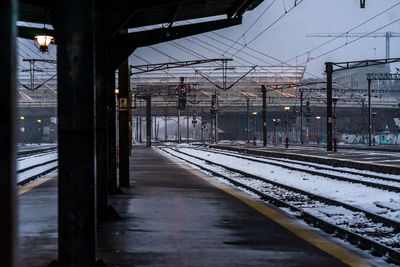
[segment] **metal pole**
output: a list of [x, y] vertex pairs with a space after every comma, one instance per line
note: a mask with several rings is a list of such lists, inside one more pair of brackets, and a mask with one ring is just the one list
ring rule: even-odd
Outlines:
[[165, 141], [166, 143], [168, 138], [167, 131], [167, 114], [165, 114], [164, 122], [165, 124], [165, 130], [164, 128], [165, 134]]
[[266, 98], [266, 89], [265, 85], [262, 85], [263, 101], [262, 118], [263, 116], [263, 145], [264, 147], [267, 146], [267, 121]]
[[254, 146], [256, 146], [256, 115], [253, 116], [254, 131], [254, 141], [253, 139], [254, 143], [253, 141]]
[[286, 112], [286, 133], [285, 144], [285, 148], [288, 148], [289, 146], [289, 142], [288, 127], [288, 113], [289, 113], [287, 109]]
[[180, 145], [181, 141], [180, 126], [180, 110], [178, 110], [178, 142]]
[[139, 118], [137, 115], [136, 120], [136, 142], [139, 142]]
[[[58, 0], [56, 18], [60, 23], [56, 26], [57, 32], [58, 114], [59, 121], [58, 166], [58, 261], [58, 266], [93, 266], [95, 262], [96, 240], [95, 185], [95, 121], [94, 112], [95, 108], [94, 59], [94, 6], [92, 0], [83, 1], [77, 0]], [[85, 38], [71, 38], [71, 36], [85, 36]]]
[[372, 144], [372, 121], [371, 98], [371, 79], [368, 79], [368, 125], [369, 139], [368, 137], [369, 142], [369, 146], [373, 145]]
[[333, 151], [336, 152], [337, 152], [337, 144], [336, 127], [336, 107], [337, 99], [335, 99], [333, 103], [334, 107], [334, 113], [333, 122], [334, 136]]
[[158, 136], [157, 129], [157, 120], [155, 115], [154, 118], [154, 139], [156, 142], [158, 138], [156, 137]]
[[186, 128], [187, 140], [186, 140], [188, 144], [189, 142], [189, 120], [188, 107], [186, 110], [186, 114], [187, 126]]
[[146, 146], [150, 148], [151, 148], [152, 143], [151, 136], [152, 131], [151, 114], [151, 95], [147, 95], [149, 96], [146, 96]]
[[364, 98], [361, 100], [362, 102], [361, 115], [362, 119], [362, 123], [361, 127], [362, 131], [362, 143], [365, 144], [365, 100]]
[[216, 99], [215, 97], [216, 101], [216, 105], [215, 118], [215, 130], [214, 128], [215, 134], [215, 144], [218, 144], [218, 112], [219, 114], [218, 107], [218, 96], [216, 92], [215, 91]]
[[16, 100], [15, 92], [16, 92], [16, 30], [17, 4], [17, 0], [5, 0], [0, 2], [0, 27], [2, 31], [0, 38], [0, 48], [2, 52], [2, 60], [0, 60], [0, 90], [2, 95], [0, 99], [0, 139], [0, 177], [0, 257], [0, 261], [3, 266], [8, 267], [16, 266], [17, 252], [17, 238], [16, 234], [18, 225], [16, 203], [16, 147], [15, 138], [16, 132], [15, 128]]
[[300, 122], [301, 126], [300, 133], [301, 142], [302, 146], [304, 144], [303, 133], [303, 90], [300, 90]]
[[250, 133], [249, 133], [250, 131], [249, 126], [250, 128], [249, 113], [249, 97], [247, 97], [247, 106], [246, 104], [247, 110], [247, 143], [251, 142], [250, 141]]
[[139, 142], [142, 143], [142, 119], [140, 115], [139, 118]]
[[331, 62], [327, 62], [325, 63], [326, 67], [327, 83], [327, 113], [326, 111], [327, 117], [327, 151], [332, 151], [332, 134], [333, 136], [332, 129], [332, 121], [333, 117], [332, 110], [332, 83], [333, 63]]

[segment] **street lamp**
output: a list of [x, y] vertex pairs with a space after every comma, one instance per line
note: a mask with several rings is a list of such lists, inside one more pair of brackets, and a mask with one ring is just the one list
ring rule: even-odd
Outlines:
[[336, 105], [338, 101], [338, 98], [337, 97], [333, 97], [332, 99], [334, 107], [333, 121], [334, 135], [334, 148], [333, 146], [334, 152], [337, 152], [337, 144], [336, 127]]
[[257, 112], [254, 112], [252, 113], [253, 117], [254, 131], [254, 146], [256, 146], [256, 120]]
[[45, 35], [36, 35], [34, 39], [36, 41], [39, 46], [39, 50], [43, 53], [48, 51], [48, 48], [50, 44], [54, 44], [54, 38], [53, 36]]
[[377, 113], [376, 112], [372, 112], [371, 116], [372, 115], [373, 128], [372, 126], [373, 130], [372, 139], [372, 145], [375, 146], [375, 142], [376, 128], [376, 117]]
[[38, 143], [40, 146], [42, 137], [41, 134], [42, 136], [41, 127], [41, 122], [43, 122], [39, 119], [37, 120], [38, 126], [38, 132], [39, 134]]
[[285, 144], [285, 148], [288, 148], [289, 147], [289, 143], [288, 128], [288, 116], [290, 108], [291, 107], [285, 107], [286, 117], [286, 133]]
[[24, 119], [26, 119], [22, 116], [20, 117], [21, 123], [20, 131], [21, 135], [21, 145], [24, 146], [24, 130], [25, 132], [24, 123]]
[[317, 136], [316, 141], [317, 139], [317, 144], [321, 143], [320, 142], [319, 133], [319, 126], [321, 117], [320, 116], [316, 116], [317, 124]]
[[273, 119], [274, 133], [274, 140], [273, 140], [275, 147], [277, 146], [276, 131], [276, 126], [279, 125], [280, 121], [279, 117], [278, 119]]

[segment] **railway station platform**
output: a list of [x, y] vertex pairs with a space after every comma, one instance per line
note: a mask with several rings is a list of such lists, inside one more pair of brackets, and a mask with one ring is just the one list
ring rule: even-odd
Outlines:
[[[355, 252], [351, 251], [315, 232], [284, 213], [230, 187], [219, 183], [207, 176], [165, 155], [155, 149], [150, 149], [143, 146], [135, 146], [130, 168], [130, 188], [123, 188], [124, 193], [111, 196], [109, 202], [119, 214], [119, 218], [111, 219], [98, 225], [98, 238], [97, 257], [109, 266], [279, 266], [331, 266], [358, 265], [365, 266], [369, 263]], [[42, 266], [57, 258], [57, 181], [55, 177], [50, 176], [25, 189], [20, 189], [20, 221], [21, 266]]]

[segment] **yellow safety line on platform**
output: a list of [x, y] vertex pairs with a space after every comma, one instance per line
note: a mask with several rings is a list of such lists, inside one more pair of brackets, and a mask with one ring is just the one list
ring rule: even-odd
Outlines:
[[178, 165], [204, 180], [238, 199], [259, 212], [269, 218], [307, 242], [338, 259], [344, 263], [353, 266], [372, 266], [370, 262], [364, 259], [352, 252], [342, 247], [330, 240], [323, 237], [314, 231], [300, 224], [294, 220], [279, 212], [271, 208], [259, 201], [252, 199], [240, 192], [239, 192], [232, 188], [224, 185], [206, 175], [200, 171], [194, 169], [179, 161], [170, 155], [162, 152], [157, 148], [156, 151], [165, 155], [172, 160]]
[[18, 193], [19, 195], [23, 194], [36, 187], [44, 183], [53, 178], [57, 177], [58, 173], [53, 173], [51, 174], [46, 176], [42, 178], [41, 178], [34, 182], [20, 188], [19, 187]]

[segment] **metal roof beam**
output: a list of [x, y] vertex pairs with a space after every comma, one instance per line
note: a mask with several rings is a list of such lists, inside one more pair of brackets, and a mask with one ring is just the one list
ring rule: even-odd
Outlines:
[[112, 61], [113, 70], [126, 58], [133, 53], [136, 48], [160, 43], [190, 36], [237, 25], [242, 23], [242, 17], [237, 17], [239, 18], [218, 20], [172, 27], [131, 33], [115, 36], [111, 42], [110, 53], [110, 57]]

